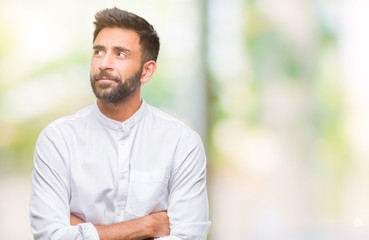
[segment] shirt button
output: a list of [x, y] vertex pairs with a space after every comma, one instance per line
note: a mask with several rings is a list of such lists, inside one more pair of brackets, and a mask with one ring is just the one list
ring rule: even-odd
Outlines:
[[121, 216], [122, 214], [122, 210], [118, 210], [117, 213], [118, 216]]
[[123, 146], [124, 145], [124, 141], [122, 139], [121, 141], [120, 139], [119, 144]]

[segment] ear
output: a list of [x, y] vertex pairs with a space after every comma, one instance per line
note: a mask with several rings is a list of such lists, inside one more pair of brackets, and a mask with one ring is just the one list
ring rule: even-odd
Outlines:
[[146, 83], [150, 80], [156, 69], [156, 62], [151, 60], [152, 61], [145, 62], [143, 66], [141, 78], [140, 82], [142, 83]]

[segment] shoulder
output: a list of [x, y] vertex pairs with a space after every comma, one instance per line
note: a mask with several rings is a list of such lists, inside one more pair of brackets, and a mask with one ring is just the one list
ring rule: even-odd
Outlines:
[[190, 127], [185, 123], [172, 115], [165, 112], [151, 105], [147, 104], [147, 106], [149, 117], [152, 122], [156, 124], [163, 125], [169, 127], [175, 127], [179, 129], [188, 130], [190, 130]]
[[174, 116], [159, 109], [151, 105], [147, 104], [148, 111], [150, 121], [154, 124], [162, 127], [162, 130], [174, 130], [177, 132], [183, 133], [192, 134], [196, 135], [197, 134], [188, 124]]
[[89, 121], [90, 121], [93, 110], [93, 105], [90, 105], [86, 107], [73, 114], [65, 116], [62, 117], [53, 121], [46, 126], [40, 134], [40, 137], [43, 136], [47, 137], [48, 136], [50, 137], [59, 135], [60, 136], [64, 133], [66, 132], [70, 132], [70, 130], [74, 130], [80, 128], [85, 125]]
[[153, 125], [155, 126], [163, 132], [167, 132], [175, 136], [180, 144], [196, 146], [194, 145], [202, 145], [202, 141], [201, 138], [197, 132], [191, 128], [188, 124], [181, 120], [157, 108], [147, 104], [148, 110], [149, 118]]

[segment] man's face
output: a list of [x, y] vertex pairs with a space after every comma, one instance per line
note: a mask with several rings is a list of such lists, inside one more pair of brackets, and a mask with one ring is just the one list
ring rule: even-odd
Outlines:
[[97, 98], [106, 102], [119, 102], [123, 101], [133, 94], [137, 89], [140, 83], [142, 72], [141, 55], [141, 51], [139, 43], [139, 35], [134, 31], [117, 28], [105, 28], [100, 31], [95, 40], [93, 47], [94, 51], [91, 63], [91, 74], [90, 78], [93, 91]]

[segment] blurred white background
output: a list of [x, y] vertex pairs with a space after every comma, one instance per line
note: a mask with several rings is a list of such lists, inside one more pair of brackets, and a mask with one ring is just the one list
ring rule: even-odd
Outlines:
[[158, 68], [153, 79], [145, 85], [143, 94], [146, 101], [176, 116], [189, 124], [200, 133], [207, 147], [211, 227], [208, 239], [214, 240], [237, 239], [266, 240], [272, 239], [295, 240], [336, 240], [369, 239], [369, 191], [367, 187], [369, 180], [369, 70], [367, 66], [369, 61], [369, 1], [365, 0], [159, 0], [114, 1], [98, 0], [87, 1], [0, 0], [0, 240], [32, 239], [29, 224], [29, 203], [34, 144], [39, 133], [49, 122], [64, 115], [71, 114], [94, 101], [89, 81], [89, 64], [91, 53], [94, 13], [101, 9], [115, 6], [139, 14], [155, 26], [161, 38], [161, 51], [159, 55]]

